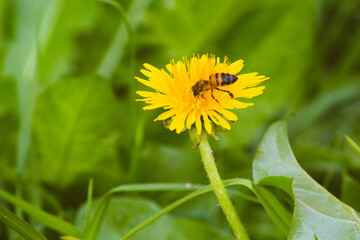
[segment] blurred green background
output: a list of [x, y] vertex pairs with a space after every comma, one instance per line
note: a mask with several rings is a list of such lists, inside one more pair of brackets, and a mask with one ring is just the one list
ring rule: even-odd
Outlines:
[[[184, 56], [209, 53], [221, 57], [227, 56], [231, 62], [241, 59], [246, 60], [242, 73], [258, 72], [269, 77], [264, 94], [252, 100], [256, 106], [243, 110], [234, 110], [239, 117], [239, 121], [233, 124], [231, 132], [219, 133], [220, 141], [210, 140], [220, 173], [224, 179], [235, 177], [251, 178], [251, 165], [255, 150], [267, 126], [278, 119], [288, 120], [290, 141], [298, 161], [306, 171], [333, 194], [360, 212], [360, 157], [345, 141], [344, 134], [360, 143], [360, 4], [358, 0], [334, 1], [311, 0], [295, 1], [279, 0], [247, 1], [136, 0], [119, 2], [80, 0], [0, 0], [0, 186], [13, 194], [81, 227], [89, 180], [94, 178], [94, 197], [98, 197], [113, 187], [126, 183], [175, 182], [208, 183], [197, 149], [193, 149], [186, 132], [179, 135], [164, 128], [162, 122], [152, 122], [163, 110], [141, 111], [144, 104], [135, 102], [135, 90], [147, 88], [136, 82], [134, 76], [143, 77], [139, 71], [146, 62], [163, 69], [171, 59], [180, 60]], [[207, 194], [184, 205], [138, 234], [131, 239], [232, 239], [230, 230], [213, 195]], [[113, 200], [100, 239], [116, 239], [132, 226], [186, 193], [156, 193], [123, 194]], [[234, 195], [235, 206], [253, 239], [284, 239], [261, 206]], [[50, 239], [58, 239], [60, 235], [25, 214], [25, 219], [42, 231]], [[1, 224], [0, 239], [16, 239], [17, 237]], [[10, 204], [3, 202], [10, 209], [16, 211]]]

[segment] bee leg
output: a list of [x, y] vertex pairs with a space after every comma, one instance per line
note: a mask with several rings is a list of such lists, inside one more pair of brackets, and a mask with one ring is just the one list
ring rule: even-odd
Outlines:
[[211, 89], [211, 95], [212, 97], [216, 102], [220, 104], [216, 98], [214, 97], [213, 93], [213, 89]]
[[217, 88], [214, 88], [220, 91], [227, 92], [231, 98], [235, 98], [234, 97], [233, 95], [230, 91]]

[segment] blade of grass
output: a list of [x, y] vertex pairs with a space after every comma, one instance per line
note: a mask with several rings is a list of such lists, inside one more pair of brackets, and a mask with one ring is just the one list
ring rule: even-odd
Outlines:
[[354, 142], [351, 138], [346, 135], [345, 134], [345, 138], [350, 145], [354, 150], [360, 154], [360, 146]]
[[123, 192], [129, 192], [148, 191], [186, 191], [197, 190], [205, 186], [200, 184], [182, 183], [150, 183], [148, 184], [130, 184], [117, 187], [114, 188], [109, 191], [109, 194], [111, 194]]
[[92, 200], [93, 192], [93, 179], [90, 179], [88, 189], [86, 209], [86, 216], [84, 230], [88, 224], [90, 219], [91, 209]]
[[4, 206], [0, 205], [0, 221], [2, 222], [6, 225], [11, 228], [25, 239], [32, 240], [46, 240], [46, 238], [32, 226], [20, 218], [4, 207]]
[[253, 186], [252, 184], [254, 194], [255, 194], [266, 211], [274, 223], [281, 232], [287, 237], [288, 233], [292, 219], [292, 215], [285, 209], [272, 193], [265, 188], [261, 186], [258, 186], [253, 184]]
[[128, 40], [130, 52], [130, 61], [128, 73], [130, 90], [129, 99], [130, 108], [129, 119], [134, 119], [135, 127], [132, 123], [128, 127], [137, 133], [134, 140], [130, 139], [131, 142], [134, 141], [133, 145], [133, 152], [131, 155], [130, 167], [128, 172], [127, 179], [131, 183], [134, 178], [138, 164], [138, 153], [137, 149], [141, 146], [143, 135], [142, 129], [144, 124], [144, 118], [137, 116], [135, 102], [136, 82], [133, 77], [135, 68], [135, 48], [136, 50], [135, 42], [135, 30], [140, 23], [144, 16], [148, 6], [152, 0], [137, 0], [133, 1], [127, 14], [120, 3], [113, 0], [101, 0], [99, 1], [111, 5], [116, 9], [123, 20], [118, 29], [100, 64], [97, 69], [97, 72], [109, 79], [112, 77], [119, 62], [124, 54], [126, 43]]
[[109, 0], [100, 0], [115, 7], [119, 12], [124, 21], [119, 27], [111, 44], [105, 54], [96, 72], [104, 76], [109, 79], [111, 78], [115, 70], [117, 65], [122, 57], [124, 53], [124, 48], [127, 40], [129, 40], [130, 45], [134, 43], [133, 37], [134, 29], [139, 25], [145, 14], [147, 8], [151, 1], [152, 0], [137, 0], [133, 1], [128, 13], [127, 15], [124, 10], [119, 3]]
[[[169, 183], [170, 184], [162, 183], [153, 183], [151, 184], [132, 184], [120, 186], [112, 189], [101, 198], [95, 210], [95, 212], [88, 226], [84, 232], [84, 240], [92, 240], [96, 239], [102, 223], [107, 207], [112, 195], [117, 193], [124, 192], [153, 191], [189, 191], [196, 190], [196, 191], [167, 206], [159, 212], [135, 227], [124, 236], [125, 240], [134, 234], [180, 205], [191, 199], [208, 192], [212, 190], [211, 186], [206, 186], [197, 184]], [[252, 197], [240, 192], [240, 196], [252, 201], [261, 203], [264, 207], [276, 225], [284, 235], [288, 231], [291, 220], [291, 216], [271, 193], [263, 187], [254, 185], [252, 181], [245, 179], [237, 179], [224, 180], [224, 185], [228, 187], [230, 186], [237, 185], [244, 186], [251, 190], [259, 200], [258, 201]], [[236, 191], [230, 191], [231, 192], [237, 193]]]
[[97, 236], [106, 213], [107, 207], [112, 196], [114, 194], [122, 192], [128, 192], [151, 191], [188, 191], [200, 189], [204, 185], [185, 183], [172, 183], [168, 184], [160, 183], [151, 183], [147, 184], [133, 184], [125, 185], [113, 188], [101, 197], [90, 222], [85, 229], [84, 232], [83, 240], [93, 240], [97, 239]]
[[91, 220], [87, 226], [84, 231], [83, 240], [96, 240], [99, 232], [100, 228], [105, 216], [107, 207], [111, 199], [111, 195], [107, 194], [106, 194], [104, 195], [103, 195], [98, 204]]
[[127, 178], [128, 182], [134, 182], [139, 163], [139, 155], [141, 148], [143, 140], [144, 134], [144, 128], [147, 118], [147, 114], [145, 113], [140, 113], [143, 115], [138, 118], [139, 119], [136, 126], [135, 133], [134, 142], [131, 156], [129, 169], [128, 171]]
[[97, 205], [94, 213], [92, 218], [87, 226], [84, 231], [83, 240], [95, 240], [98, 234], [105, 215], [106, 213], [107, 207], [112, 196], [114, 194], [122, 192], [128, 192], [151, 191], [187, 191], [196, 190], [204, 186], [202, 185], [186, 183], [172, 183], [168, 184], [160, 183], [150, 183], [148, 184], [132, 184], [116, 187], [112, 189], [102, 196]]
[[[134, 31], [128, 20], [128, 18], [126, 12], [119, 2], [118, 2], [111, 0], [99, 0], [102, 2], [108, 4], [112, 6], [118, 11], [124, 22], [128, 36], [130, 52], [130, 72], [132, 76], [135, 64], [135, 42]], [[108, 50], [108, 51], [105, 56], [102, 63], [105, 63], [107, 58], [111, 58], [111, 55], [115, 53], [110, 52], [110, 50], [114, 50], [115, 46], [120, 47], [120, 45], [115, 45], [117, 44], [116, 42], [112, 42], [112, 44]], [[105, 75], [103, 76], [111, 77], [110, 73], [111, 74], [113, 74], [115, 68], [113, 68], [113, 70], [106, 71], [101, 70], [106, 68], [106, 66], [102, 65], [99, 68], [99, 73], [109, 74], [110, 75]], [[133, 91], [134, 89], [132, 88], [134, 84], [129, 84]], [[118, 62], [120, 59], [120, 57], [118, 57]], [[122, 25], [119, 30], [122, 29]], [[112, 64], [116, 64], [116, 61], [115, 63]], [[131, 81], [134, 82], [136, 81]]]
[[212, 187], [209, 185], [189, 194], [182, 198], [167, 206], [160, 211], [141, 223], [136, 226], [132, 229], [122, 238], [123, 240], [127, 239], [132, 236], [139, 231], [152, 223], [172, 210], [182, 204], [190, 200], [191, 199], [196, 197], [200, 195], [211, 191]]
[[69, 235], [80, 238], [82, 236], [82, 232], [77, 228], [73, 225], [40, 209], [36, 206], [18, 198], [8, 193], [4, 190], [0, 188], [0, 197], [13, 204], [34, 218], [38, 220], [48, 227], [55, 230], [64, 235]]
[[[282, 233], [286, 236], [288, 232], [291, 221], [291, 214], [287, 212], [284, 208], [272, 194], [263, 187], [259, 186], [255, 186], [251, 180], [245, 179], [236, 178], [234, 179], [224, 180], [223, 183], [226, 187], [237, 185], [245, 186], [252, 191], [259, 199], [261, 203], [268, 213], [276, 225]], [[175, 208], [191, 199], [196, 197], [202, 194], [212, 191], [212, 186], [208, 185], [182, 198], [167, 206], [160, 211], [141, 223], [136, 226], [126, 234], [122, 239], [125, 240], [132, 236], [139, 231], [155, 221]]]
[[[25, 171], [29, 151], [31, 143], [31, 128], [36, 99], [38, 84], [37, 72], [38, 48], [36, 33], [36, 10], [35, 10], [32, 2], [25, 2], [15, 1], [16, 7], [19, 18], [15, 27], [16, 29], [16, 38], [10, 49], [15, 53], [9, 53], [19, 58], [14, 66], [9, 59], [9, 64], [13, 66], [9, 68], [10, 74], [14, 76], [17, 82], [18, 109], [19, 121], [19, 129], [17, 141], [16, 164], [16, 170], [19, 176], [23, 175]], [[17, 198], [22, 198], [22, 188], [20, 180], [16, 180], [15, 184], [16, 194]], [[21, 210], [16, 207], [16, 212], [18, 216], [22, 216]]]

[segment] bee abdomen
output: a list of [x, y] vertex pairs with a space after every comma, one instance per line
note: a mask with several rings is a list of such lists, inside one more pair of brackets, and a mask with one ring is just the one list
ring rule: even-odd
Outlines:
[[217, 76], [219, 76], [220, 75], [221, 79], [221, 80], [217, 82], [220, 82], [221, 84], [221, 86], [228, 85], [232, 84], [237, 81], [238, 78], [234, 75], [226, 73], [221, 73], [221, 76], [219, 73]]

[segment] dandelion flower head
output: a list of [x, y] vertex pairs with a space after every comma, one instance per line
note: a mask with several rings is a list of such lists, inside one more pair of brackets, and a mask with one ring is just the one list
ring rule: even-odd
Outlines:
[[[265, 86], [256, 86], [268, 78], [257, 73], [239, 74], [244, 65], [242, 60], [238, 60], [231, 64], [226, 57], [221, 62], [219, 57], [216, 58], [212, 55], [194, 56], [190, 59], [184, 57], [182, 61], [176, 61], [172, 60], [166, 67], [167, 71], [163, 69], [159, 69], [149, 64], [144, 64], [145, 69], [140, 71], [149, 79], [135, 78], [141, 83], [155, 90], [155, 92], [151, 91], [137, 91], [136, 93], [144, 98], [136, 101], [143, 101], [148, 105], [143, 108], [145, 110], [160, 108], [167, 110], [160, 114], [155, 120], [163, 120], [172, 119], [169, 129], [181, 133], [185, 128], [190, 129], [194, 124], [197, 130], [197, 134], [200, 134], [203, 128], [210, 134], [213, 130], [214, 123], [228, 130], [231, 128], [228, 121], [238, 121], [237, 116], [229, 110], [237, 108], [246, 108], [254, 104], [237, 101], [240, 97], [250, 99], [263, 93]], [[217, 87], [232, 93], [233, 99], [227, 92], [214, 89], [205, 91], [200, 95], [195, 95], [192, 88], [199, 80], [208, 80], [210, 75], [217, 73], [226, 73], [237, 76], [237, 81], [232, 84], [224, 86]]]

